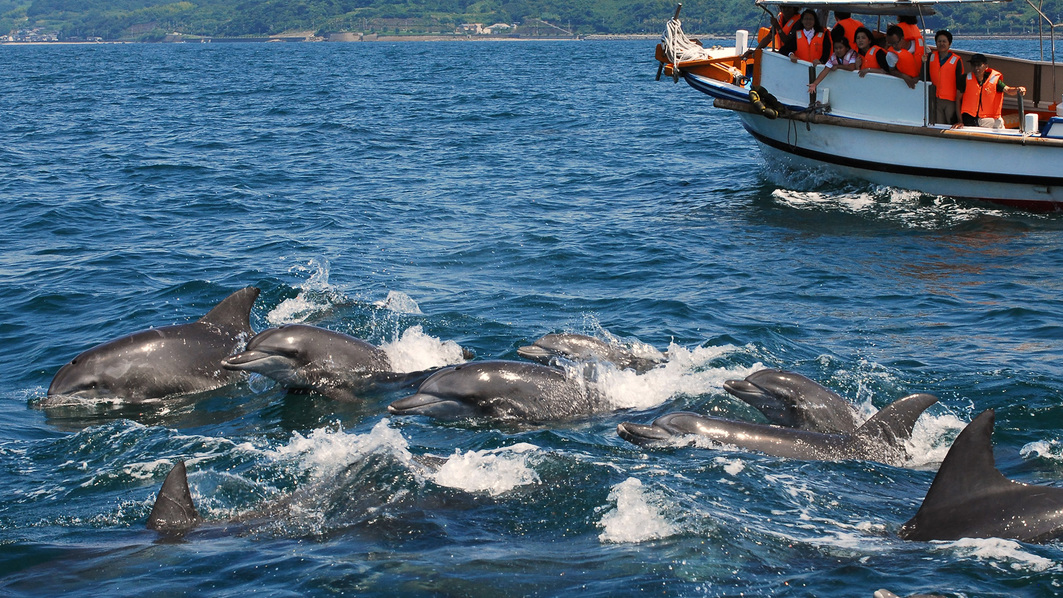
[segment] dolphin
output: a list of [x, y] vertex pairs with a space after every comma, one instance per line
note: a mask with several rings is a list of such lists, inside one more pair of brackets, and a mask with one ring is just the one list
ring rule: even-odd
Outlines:
[[260, 291], [254, 287], [247, 287], [232, 294], [195, 322], [140, 331], [97, 346], [87, 350], [59, 369], [49, 386], [48, 397], [63, 396], [102, 400], [121, 399], [136, 402], [179, 394], [207, 391], [222, 387], [246, 378], [244, 373], [227, 371], [221, 367], [221, 361], [235, 351], [254, 334], [249, 322], [250, 311]]
[[743, 380], [730, 380], [723, 382], [726, 391], [762, 412], [771, 423], [792, 428], [829, 433], [850, 434], [858, 428], [857, 413], [853, 405], [836, 393], [797, 373], [772, 369], [766, 369], [755, 372]]
[[981, 413], [957, 436], [941, 465], [922, 504], [915, 516], [901, 527], [898, 535], [903, 539], [921, 541], [997, 537], [1035, 543], [1063, 537], [1063, 488], [1025, 484], [1007, 479], [995, 466], [991, 439], [994, 423], [995, 412], [991, 409]]
[[574, 361], [607, 361], [622, 369], [632, 369], [641, 374], [664, 362], [662, 358], [637, 356], [624, 347], [607, 343], [597, 338], [585, 335], [572, 333], [552, 333], [542, 337], [530, 345], [520, 347], [516, 350], [521, 357], [549, 365], [558, 357]]
[[226, 370], [255, 372], [273, 379], [287, 388], [297, 390], [310, 390], [336, 400], [352, 401], [358, 399], [357, 394], [376, 384], [385, 382], [415, 384], [425, 378], [432, 370], [407, 374], [393, 372], [389, 358], [383, 350], [365, 341], [348, 335], [309, 325], [292, 324], [268, 329], [256, 335], [248, 342], [245, 350], [221, 361]]
[[608, 403], [594, 388], [589, 388], [584, 381], [570, 378], [563, 369], [541, 364], [499, 360], [466, 363], [441, 369], [427, 378], [413, 395], [398, 400], [388, 405], [388, 411], [395, 415], [423, 415], [444, 419], [454, 419], [479, 416], [500, 419], [516, 419], [535, 422], [569, 419], [580, 416], [610, 410]]
[[887, 406], [851, 434], [824, 433], [784, 427], [707, 417], [687, 412], [674, 412], [659, 417], [650, 426], [626, 422], [618, 424], [618, 434], [627, 441], [643, 446], [672, 445], [684, 436], [699, 436], [717, 443], [785, 458], [809, 460], [835, 460], [852, 459], [871, 460], [893, 465], [902, 465], [907, 457], [904, 443], [909, 439], [916, 420], [930, 406], [937, 402], [937, 397], [927, 394], [914, 394], [898, 400]]

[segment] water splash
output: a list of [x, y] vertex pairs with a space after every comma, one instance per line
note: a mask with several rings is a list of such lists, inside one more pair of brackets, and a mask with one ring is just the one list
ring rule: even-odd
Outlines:
[[615, 507], [605, 513], [597, 525], [605, 530], [598, 535], [602, 543], [636, 543], [673, 536], [677, 531], [677, 527], [664, 518], [659, 507], [652, 503], [661, 502], [661, 498], [656, 496], [644, 489], [642, 482], [636, 478], [631, 477], [612, 487], [608, 500], [615, 503]]
[[673, 344], [668, 349], [669, 361], [643, 374], [638, 374], [633, 371], [614, 368], [600, 368], [597, 377], [598, 387], [617, 409], [646, 409], [658, 406], [678, 394], [694, 396], [718, 391], [726, 380], [745, 377], [763, 367], [760, 363], [750, 367], [733, 366], [727, 367], [714, 367], [710, 365], [716, 359], [734, 353], [737, 349], [732, 346], [697, 347], [692, 350]]
[[290, 442], [271, 451], [271, 456], [278, 461], [296, 462], [299, 468], [309, 471], [313, 477], [321, 479], [336, 475], [351, 463], [365, 459], [369, 455], [377, 453], [387, 454], [412, 467], [413, 457], [409, 450], [409, 445], [399, 431], [390, 427], [390, 420], [386, 417], [376, 424], [368, 434], [350, 434], [335, 426], [316, 429], [306, 436], [294, 431]]
[[442, 486], [460, 489], [472, 493], [486, 493], [496, 497], [519, 486], [541, 483], [539, 477], [529, 464], [529, 458], [538, 450], [536, 446], [526, 443], [520, 443], [507, 447], [489, 450], [462, 452], [458, 449], [431, 477], [434, 482]]
[[397, 340], [382, 344], [381, 348], [387, 355], [394, 371], [399, 372], [415, 372], [432, 368], [458, 364], [464, 361], [463, 349], [455, 341], [443, 341], [424, 332], [422, 326], [418, 325], [407, 328]]
[[397, 291], [390, 291], [385, 299], [374, 303], [375, 306], [381, 308], [400, 314], [422, 315], [419, 305], [407, 294]]
[[300, 289], [296, 297], [284, 300], [266, 315], [266, 320], [273, 326], [304, 322], [319, 313], [329, 311], [333, 306], [346, 302], [346, 297], [329, 283], [329, 264], [327, 260], [315, 258], [303, 264], [290, 267], [289, 273], [297, 273], [309, 276], [307, 280], [295, 288]]

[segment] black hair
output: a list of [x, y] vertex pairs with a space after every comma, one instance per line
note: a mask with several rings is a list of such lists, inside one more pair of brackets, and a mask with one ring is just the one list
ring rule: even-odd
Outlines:
[[840, 20], [850, 18], [852, 13], [850, 12], [843, 12], [835, 11], [835, 16], [836, 20]]
[[814, 18], [814, 23], [813, 28], [816, 33], [823, 32], [823, 28], [820, 22], [817, 14], [815, 10], [811, 9], [806, 9], [801, 13], [802, 21], [805, 14], [811, 14]]
[[937, 31], [934, 36], [935, 41], [939, 36], [944, 35], [947, 39], [950, 44], [951, 44], [953, 40], [953, 36], [951, 32], [945, 29]]
[[850, 43], [846, 36], [841, 36], [837, 39], [833, 40], [833, 44], [841, 43], [848, 50], [852, 49]]
[[866, 27], [859, 27], [854, 34], [854, 39], [862, 32], [866, 35], [870, 43], [870, 47], [876, 46], [876, 40], [874, 35], [871, 30]]
[[912, 15], [902, 15], [897, 18], [900, 23], [913, 24], [917, 24], [918, 22], [916, 17]]
[[889, 36], [896, 36], [903, 40], [905, 37], [904, 30], [898, 25], [891, 25], [887, 28], [886, 35]]

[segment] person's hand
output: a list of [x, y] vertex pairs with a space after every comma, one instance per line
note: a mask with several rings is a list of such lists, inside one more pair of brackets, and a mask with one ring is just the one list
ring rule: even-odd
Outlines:
[[796, 63], [798, 59], [794, 53], [790, 53], [789, 56], [790, 59], [792, 63]]
[[959, 122], [951, 126], [951, 129], [962, 129], [964, 125], [963, 124], [962, 122]]
[[861, 69], [858, 74], [862, 79], [869, 71], [869, 69]]
[[815, 93], [817, 88], [817, 84], [816, 83], [812, 83], [808, 85], [808, 93], [811, 94]]

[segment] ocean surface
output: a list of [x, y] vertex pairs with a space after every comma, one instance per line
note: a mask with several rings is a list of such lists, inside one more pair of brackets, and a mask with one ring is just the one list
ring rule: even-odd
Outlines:
[[[1063, 543], [1036, 545], [1009, 540], [903, 541], [896, 532], [916, 512], [953, 437], [983, 409], [996, 409], [996, 464], [1010, 479], [1063, 486], [1063, 220], [768, 166], [736, 119], [682, 83], [655, 82], [654, 41], [606, 42], [0, 46], [0, 560], [0, 593], [6, 595], [437, 596], [870, 596], [878, 588], [956, 596], [1049, 596], [1063, 594]], [[669, 359], [647, 374], [604, 368], [595, 382], [616, 409], [609, 413], [550, 424], [389, 416], [385, 407], [411, 389], [378, 390], [356, 404], [285, 392], [263, 376], [201, 396], [50, 407], [42, 400], [57, 369], [85, 349], [136, 331], [193, 321], [235, 290], [251, 285], [262, 289], [251, 315], [255, 331], [295, 321], [325, 327], [380, 344], [407, 372], [452, 362], [456, 344], [484, 359], [519, 359], [516, 349], [551, 331], [584, 333]], [[722, 383], [768, 367], [797, 371], [843, 394], [866, 417], [904, 394], [929, 391], [941, 399], [918, 422], [903, 468], [863, 461], [803, 462], [708, 445], [644, 450], [619, 438], [615, 427], [681, 410], [749, 420], [756, 413], [723, 391]], [[206, 523], [178, 541], [144, 528], [162, 480], [178, 460], [186, 460], [193, 497]], [[1037, 58], [1036, 42], [957, 40], [957, 47]]]

